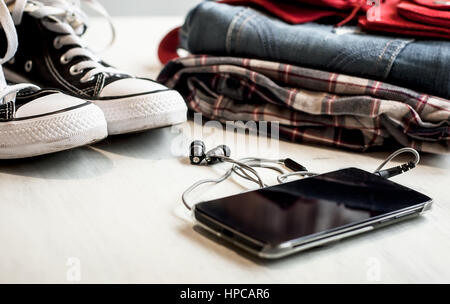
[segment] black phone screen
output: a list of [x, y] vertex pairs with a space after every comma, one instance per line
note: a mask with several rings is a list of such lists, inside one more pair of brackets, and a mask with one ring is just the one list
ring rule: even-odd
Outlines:
[[343, 226], [359, 223], [374, 217], [386, 214], [429, 202], [430, 198], [420, 193], [368, 172], [354, 168], [350, 168], [291, 182], [197, 204], [195, 209], [224, 225], [266, 244], [276, 245], [281, 243]]

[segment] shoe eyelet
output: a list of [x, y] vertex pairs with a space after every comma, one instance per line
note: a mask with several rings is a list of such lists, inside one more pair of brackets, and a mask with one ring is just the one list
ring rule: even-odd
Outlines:
[[60, 38], [58, 37], [56, 37], [53, 42], [53, 45], [55, 49], [59, 49], [63, 46], [60, 44]]
[[26, 72], [30, 72], [31, 71], [33, 66], [33, 62], [31, 60], [27, 60], [29, 61], [26, 61], [25, 66], [25, 68], [24, 66]]
[[63, 56], [60, 57], [60, 61], [62, 65], [63, 63], [64, 65], [69, 63], [71, 60], [71, 58], [67, 58], [67, 57], [63, 55]]
[[80, 74], [84, 71], [82, 70], [78, 70], [75, 66], [71, 66], [69, 70], [69, 73], [73, 76]]

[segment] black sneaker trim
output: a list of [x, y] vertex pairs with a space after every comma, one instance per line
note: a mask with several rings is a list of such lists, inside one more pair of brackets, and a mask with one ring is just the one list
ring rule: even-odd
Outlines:
[[[139, 93], [125, 95], [106, 97], [91, 96], [87, 95], [80, 96], [80, 94], [77, 94], [71, 91], [64, 91], [63, 93], [73, 97], [80, 98], [88, 100], [112, 100], [117, 99], [134, 97], [151, 94], [154, 93], [158, 93], [168, 91], [173, 91], [173, 89], [167, 88], [168, 89], [164, 89]], [[160, 84], [162, 84], [150, 78], [138, 77], [128, 77], [130, 78], [144, 80], [152, 82], [153, 83]], [[30, 83], [34, 83], [37, 85], [42, 85], [40, 84], [35, 82], [21, 75], [20, 75], [25, 81]], [[48, 88], [48, 90], [52, 90], [56, 92], [61, 92], [60, 89], [56, 88]], [[10, 71], [14, 73], [16, 72], [5, 67], [3, 68], [6, 72]], [[119, 78], [115, 81], [120, 80]], [[126, 78], [122, 78], [120, 79], [124, 79]]]
[[117, 96], [105, 97], [99, 97], [89, 98], [89, 100], [113, 100], [117, 99], [128, 98], [146, 95], [153, 94], [170, 91], [175, 91], [172, 89], [160, 89], [162, 90], [151, 91], [139, 93], [132, 94], [126, 95]]
[[61, 92], [57, 90], [41, 89], [38, 90], [34, 89], [24, 89], [19, 91], [16, 96], [15, 101], [11, 101], [5, 104], [0, 104], [0, 122], [13, 121], [14, 119], [14, 114], [19, 108], [28, 103], [38, 98], [57, 93]]
[[9, 103], [3, 104], [0, 105], [0, 122], [5, 122], [12, 121], [14, 116], [15, 110], [15, 106], [14, 101], [10, 101]]
[[[95, 97], [83, 98], [91, 101], [102, 100], [113, 100], [118, 99], [135, 97], [140, 96], [147, 95], [155, 93], [158, 93], [170, 91], [174, 91], [174, 89], [168, 88], [164, 89], [162, 89], [158, 90], [148, 91], [140, 93], [129, 94], [125, 95], [114, 96], [102, 97]], [[150, 81], [154, 83], [160, 84], [160, 83], [151, 79], [139, 77], [133, 77], [133, 79], [138, 79], [143, 80]], [[79, 95], [75, 94], [71, 92], [65, 92], [63, 93], [74, 97], [80, 98]]]
[[32, 90], [28, 90], [24, 89], [17, 93], [15, 103], [15, 107], [16, 111], [21, 107], [26, 104], [38, 98], [39, 98], [53, 94], [60, 93], [62, 93], [58, 90], [48, 89], [42, 89], [31, 91]]
[[11, 121], [22, 121], [24, 120], [37, 118], [46, 116], [58, 114], [70, 111], [76, 109], [84, 107], [92, 104], [91, 102], [87, 101], [86, 102], [75, 106], [70, 107], [60, 110], [37, 115], [19, 118], [15, 118]]
[[[158, 90], [150, 91], [139, 93], [123, 95], [118, 96], [102, 97], [92, 97], [88, 99], [90, 100], [110, 100], [126, 98], [135, 97], [144, 95], [148, 95], [154, 93], [159, 93], [169, 91], [173, 91], [173, 89], [167, 88], [166, 89], [162, 89]], [[152, 82], [158, 84], [162, 84], [154, 80], [148, 78], [138, 77], [131, 77], [134, 79], [144, 80]]]

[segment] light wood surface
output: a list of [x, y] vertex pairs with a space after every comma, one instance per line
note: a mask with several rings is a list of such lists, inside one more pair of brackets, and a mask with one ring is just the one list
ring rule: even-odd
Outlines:
[[[292, 157], [313, 171], [322, 172], [353, 166], [372, 171], [389, 153], [353, 153], [329, 148], [281, 142], [268, 148], [256, 148], [252, 145], [242, 146], [237, 143], [244, 138], [213, 128], [200, 129], [189, 122], [176, 127], [160, 129], [134, 135], [113, 137], [93, 146], [26, 160], [0, 161], [0, 283], [14, 282], [107, 283], [335, 283], [387, 283], [450, 282], [450, 160], [448, 156], [422, 155], [422, 162], [418, 168], [393, 180], [425, 193], [435, 199], [433, 210], [419, 219], [402, 223], [332, 245], [302, 253], [276, 262], [266, 263], [252, 259], [192, 229], [190, 218], [181, 203], [181, 193], [197, 179], [217, 176], [228, 167], [221, 165], [211, 168], [190, 166], [185, 156], [189, 142], [200, 135], [210, 147], [223, 142], [230, 145], [235, 157], [252, 155]], [[156, 59], [156, 46], [163, 34], [181, 22], [182, 17], [162, 18], [122, 18], [117, 20], [118, 42], [104, 56], [107, 61], [123, 69], [148, 77], [155, 77], [161, 68]], [[238, 192], [250, 185], [235, 179], [214, 187], [205, 187], [191, 196], [192, 201]], [[90, 31], [90, 40], [105, 36], [101, 30]], [[105, 24], [95, 19], [91, 27], [102, 28]], [[276, 183], [273, 174], [264, 173], [267, 180]], [[254, 143], [255, 137], [245, 138]]]

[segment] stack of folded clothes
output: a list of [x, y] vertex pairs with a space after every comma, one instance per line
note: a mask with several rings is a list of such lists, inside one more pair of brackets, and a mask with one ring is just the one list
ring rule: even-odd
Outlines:
[[[210, 1], [201, 3], [189, 13], [182, 28], [171, 32], [160, 44], [160, 59], [165, 62], [176, 57], [176, 48], [180, 47], [195, 55], [171, 60], [158, 77], [159, 81], [181, 92], [191, 109], [209, 118], [225, 122], [231, 120], [276, 121], [280, 123], [280, 137], [297, 142], [311, 142], [364, 151], [376, 148], [407, 146], [430, 153], [448, 153], [450, 137], [450, 49], [448, 21], [449, 2], [420, 0], [408, 1], [388, 0], [372, 5], [358, 0], [280, 1], [256, 0], [239, 1], [227, 0], [218, 2]], [[384, 31], [397, 34], [380, 35], [366, 30]]]

